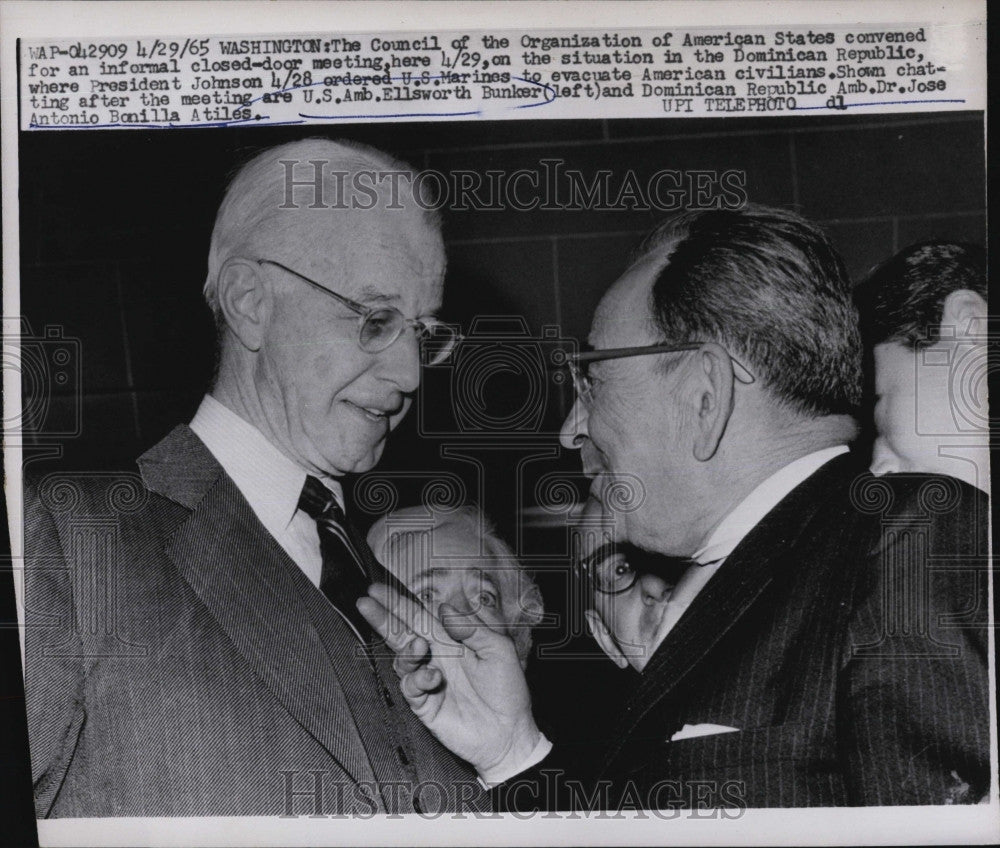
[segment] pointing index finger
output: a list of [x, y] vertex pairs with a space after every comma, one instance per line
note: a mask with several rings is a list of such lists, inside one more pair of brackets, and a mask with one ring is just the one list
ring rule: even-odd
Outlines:
[[432, 613], [416, 600], [401, 595], [392, 588], [383, 584], [375, 583], [369, 589], [369, 596], [378, 602], [391, 617], [390, 624], [395, 620], [401, 628], [425, 639], [430, 643], [453, 646], [456, 644]]

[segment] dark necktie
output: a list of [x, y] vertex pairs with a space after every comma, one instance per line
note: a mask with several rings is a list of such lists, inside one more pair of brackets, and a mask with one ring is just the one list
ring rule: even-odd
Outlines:
[[297, 506], [316, 521], [320, 543], [322, 562], [320, 589], [354, 629], [363, 642], [372, 642], [375, 637], [371, 628], [356, 607], [356, 601], [366, 593], [373, 577], [383, 579], [381, 574], [371, 576], [370, 569], [373, 558], [364, 540], [357, 536], [346, 520], [345, 514], [330, 490], [312, 475], [307, 477]]

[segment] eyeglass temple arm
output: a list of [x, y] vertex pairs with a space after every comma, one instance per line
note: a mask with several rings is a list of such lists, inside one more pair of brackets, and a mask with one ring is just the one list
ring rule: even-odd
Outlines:
[[635, 347], [602, 349], [582, 352], [575, 354], [570, 354], [569, 358], [577, 362], [585, 362], [600, 361], [605, 359], [624, 358], [676, 351], [693, 350], [700, 348], [701, 343], [685, 343], [674, 345], [655, 345]]
[[[660, 353], [679, 352], [699, 349], [705, 342], [692, 342], [683, 344], [655, 345], [636, 347], [603, 349], [583, 352], [568, 355], [568, 361], [576, 363], [582, 363], [606, 360], [607, 359], [626, 358]], [[736, 379], [747, 385], [754, 383], [756, 379], [752, 373], [738, 360], [726, 351], [736, 368]]]
[[[282, 269], [320, 291], [331, 296], [347, 307], [364, 317], [371, 312], [371, 308], [333, 291], [275, 260], [265, 259], [257, 259], [258, 264], [270, 264]], [[419, 326], [425, 330], [431, 326], [446, 323], [436, 320], [429, 322], [418, 319], [404, 318], [408, 326]], [[466, 338], [458, 331], [453, 331], [454, 335], [453, 347]]]
[[360, 315], [366, 315], [371, 309], [366, 306], [329, 289], [317, 282], [286, 266], [281, 263], [274, 260], [266, 259], [257, 259], [258, 264], [269, 264], [279, 268], [289, 273], [318, 290], [332, 297], [345, 306]]

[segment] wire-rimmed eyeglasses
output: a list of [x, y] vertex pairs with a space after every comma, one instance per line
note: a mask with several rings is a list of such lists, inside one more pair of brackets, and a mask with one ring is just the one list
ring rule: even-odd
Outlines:
[[391, 306], [370, 307], [342, 295], [277, 261], [269, 259], [257, 259], [258, 264], [275, 266], [333, 298], [359, 316], [358, 327], [358, 344], [363, 351], [374, 354], [383, 351], [393, 344], [408, 326], [414, 329], [418, 342], [422, 364], [430, 366], [441, 364], [452, 353], [462, 337], [452, 326], [436, 320], [420, 320], [405, 317], [399, 310]]
[[[679, 344], [657, 344], [634, 347], [599, 349], [566, 355], [566, 365], [569, 371], [578, 397], [588, 406], [593, 400], [593, 382], [589, 372], [589, 365], [594, 362], [620, 358], [697, 350], [706, 342], [693, 341]], [[756, 381], [754, 375], [730, 354], [730, 358], [733, 363], [735, 380], [745, 384], [751, 384]]]

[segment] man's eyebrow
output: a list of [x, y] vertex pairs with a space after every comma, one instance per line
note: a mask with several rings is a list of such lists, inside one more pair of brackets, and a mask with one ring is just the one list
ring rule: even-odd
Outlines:
[[447, 575], [466, 570], [463, 566], [445, 566], [437, 565], [427, 567], [415, 573], [412, 579], [415, 581], [429, 578], [433, 579], [435, 575]]
[[367, 303], [397, 303], [401, 300], [399, 295], [390, 295], [370, 285], [366, 285], [361, 290], [355, 299]]
[[[370, 285], [367, 285], [361, 289], [356, 298], [352, 298], [362, 303], [369, 304], [392, 305], [397, 307], [401, 300], [401, 296], [396, 294], [389, 295]], [[423, 312], [417, 317], [424, 318], [437, 318], [441, 308], [438, 304], [425, 312]]]
[[499, 581], [484, 567], [477, 569], [481, 584], [484, 584], [495, 590], [499, 591]]

